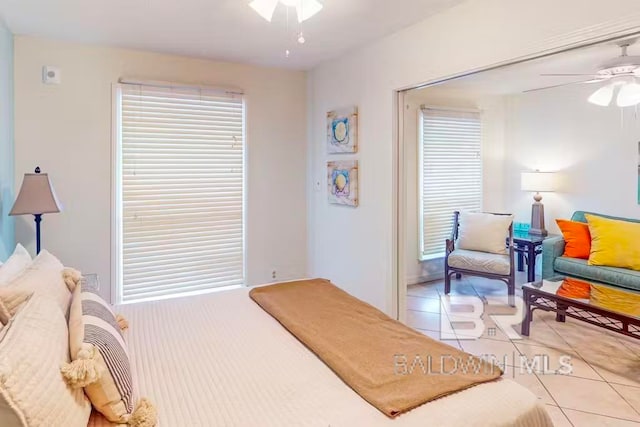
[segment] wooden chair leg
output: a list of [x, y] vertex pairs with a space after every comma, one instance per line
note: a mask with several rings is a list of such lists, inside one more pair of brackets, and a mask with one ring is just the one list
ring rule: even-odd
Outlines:
[[507, 283], [508, 289], [508, 303], [511, 307], [515, 307], [515, 279], [514, 277], [510, 277]]
[[451, 273], [447, 270], [449, 269], [445, 269], [445, 281], [444, 292], [447, 296], [450, 292], [451, 288]]

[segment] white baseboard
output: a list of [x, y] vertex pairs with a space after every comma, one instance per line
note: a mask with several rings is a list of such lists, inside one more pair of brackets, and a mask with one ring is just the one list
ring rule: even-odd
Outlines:
[[442, 272], [435, 272], [432, 274], [417, 276], [407, 277], [407, 284], [409, 285], [413, 285], [421, 283], [426, 282], [437, 280], [440, 280], [444, 278], [444, 273]]

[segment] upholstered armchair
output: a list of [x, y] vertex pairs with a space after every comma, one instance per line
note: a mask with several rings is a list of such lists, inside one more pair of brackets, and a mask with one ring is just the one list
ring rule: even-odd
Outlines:
[[445, 273], [445, 294], [449, 294], [451, 289], [451, 277], [454, 273], [458, 279], [463, 274], [483, 277], [502, 281], [507, 285], [509, 297], [515, 295], [515, 280], [513, 230], [513, 216], [509, 214], [496, 214], [490, 213], [472, 214], [461, 214], [457, 210], [454, 214], [453, 228], [450, 238], [446, 240]]

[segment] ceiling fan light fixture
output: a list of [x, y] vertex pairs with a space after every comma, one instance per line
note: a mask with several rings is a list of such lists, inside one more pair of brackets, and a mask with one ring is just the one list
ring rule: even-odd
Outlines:
[[596, 105], [603, 106], [609, 106], [613, 98], [615, 84], [608, 84], [598, 89], [588, 98], [588, 102]]
[[254, 0], [248, 5], [253, 9], [262, 17], [269, 22], [271, 21], [279, 0]]
[[616, 102], [619, 107], [623, 107], [632, 106], [640, 103], [640, 84], [635, 82], [631, 82], [626, 84], [621, 87], [617, 97]]
[[316, 0], [298, 0], [295, 6], [298, 19], [298, 22], [302, 22], [310, 18], [323, 9], [323, 5]]
[[316, 0], [254, 0], [248, 5], [252, 8], [262, 17], [269, 22], [271, 22], [278, 3], [280, 3], [287, 7], [294, 7], [296, 10], [298, 22], [302, 22], [310, 18], [323, 9], [323, 5]]

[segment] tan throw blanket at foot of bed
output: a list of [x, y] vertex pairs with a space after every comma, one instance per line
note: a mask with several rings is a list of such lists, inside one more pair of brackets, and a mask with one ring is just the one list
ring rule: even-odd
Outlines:
[[479, 384], [497, 379], [503, 374], [500, 368], [424, 335], [389, 317], [375, 308], [341, 290], [327, 280], [315, 279], [277, 284], [255, 288], [250, 291], [250, 297], [312, 351], [350, 387], [367, 401], [389, 417], [394, 417], [432, 400]]

